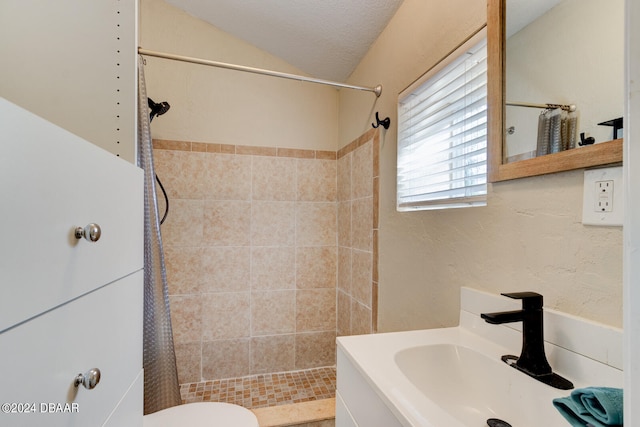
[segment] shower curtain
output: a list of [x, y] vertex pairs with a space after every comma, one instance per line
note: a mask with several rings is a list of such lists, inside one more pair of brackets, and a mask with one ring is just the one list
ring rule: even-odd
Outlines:
[[143, 59], [140, 55], [138, 62], [138, 166], [144, 170], [144, 200], [145, 204], [144, 233], [144, 269], [143, 354], [144, 382], [144, 413], [149, 414], [181, 403], [169, 308], [167, 283], [155, 185], [155, 176], [150, 129], [150, 120], [144, 75]]

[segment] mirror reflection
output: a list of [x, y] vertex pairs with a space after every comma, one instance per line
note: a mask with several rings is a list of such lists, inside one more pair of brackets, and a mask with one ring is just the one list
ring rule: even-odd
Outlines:
[[503, 158], [504, 164], [570, 149], [580, 149], [582, 145], [604, 142], [624, 136], [621, 121], [624, 109], [624, 0], [507, 0], [506, 20], [505, 75], [505, 138]]

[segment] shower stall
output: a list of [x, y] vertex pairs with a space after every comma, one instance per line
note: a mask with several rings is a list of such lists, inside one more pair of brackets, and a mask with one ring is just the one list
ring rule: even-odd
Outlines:
[[[373, 130], [340, 152], [299, 150], [159, 140], [154, 141], [155, 166], [171, 200], [171, 212], [162, 228], [179, 380], [184, 401], [217, 400], [230, 388], [243, 393], [227, 393], [229, 401], [252, 407], [332, 397], [335, 386], [335, 335], [372, 333], [375, 306], [374, 227], [374, 182], [377, 178], [374, 157], [380, 133]], [[270, 400], [246, 389], [249, 382], [281, 390], [281, 399], [274, 395]], [[314, 386], [320, 387], [320, 393], [312, 393]], [[282, 390], [295, 383], [293, 390]]]
[[[141, 53], [147, 59], [146, 74], [149, 96], [171, 102], [171, 110], [153, 122], [155, 170], [167, 192], [172, 209], [161, 227], [178, 376], [184, 401], [227, 399], [233, 389], [235, 402], [246, 406], [279, 404], [326, 397], [323, 390], [317, 397], [300, 388], [286, 391], [282, 384], [317, 385], [333, 394], [336, 336], [375, 332], [377, 285], [378, 149], [382, 130], [371, 129], [347, 146], [336, 151], [338, 91], [323, 85], [270, 77], [270, 71], [256, 73], [199, 60], [143, 49], [161, 46], [161, 40], [175, 40], [168, 51], [295, 72], [278, 61], [262, 56], [256, 62], [255, 49], [223, 35], [160, 1], [141, 1]], [[368, 111], [380, 92], [378, 87], [338, 87], [358, 90]], [[247, 383], [275, 389], [271, 400], [244, 388]], [[164, 211], [162, 197], [158, 209]]]

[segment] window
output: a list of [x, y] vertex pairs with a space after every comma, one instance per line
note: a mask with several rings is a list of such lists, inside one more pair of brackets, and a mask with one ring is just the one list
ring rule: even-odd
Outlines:
[[397, 211], [452, 208], [486, 205], [487, 180], [487, 75], [486, 32], [484, 28], [399, 95], [398, 110], [397, 204]]

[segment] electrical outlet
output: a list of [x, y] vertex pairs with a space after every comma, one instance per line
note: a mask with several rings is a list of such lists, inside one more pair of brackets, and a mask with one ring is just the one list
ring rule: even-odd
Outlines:
[[594, 207], [596, 212], [613, 212], [613, 204], [614, 182], [613, 180], [608, 180], [606, 181], [596, 181], [595, 190], [596, 203]]
[[623, 203], [622, 196], [623, 192], [622, 167], [612, 167], [587, 170], [584, 173], [583, 214], [582, 223], [586, 225], [615, 226], [623, 226]]

